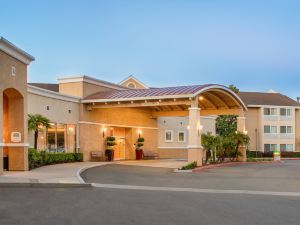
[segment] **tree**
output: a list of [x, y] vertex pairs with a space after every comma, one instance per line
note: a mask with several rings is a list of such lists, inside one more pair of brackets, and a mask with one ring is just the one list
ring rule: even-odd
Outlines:
[[233, 135], [232, 137], [235, 142], [235, 153], [237, 157], [239, 153], [239, 149], [241, 146], [245, 146], [249, 145], [250, 141], [250, 137], [246, 134], [242, 133], [244, 132], [236, 131]]
[[235, 86], [232, 84], [228, 86], [229, 89], [236, 93], [239, 93], [239, 89]]
[[50, 126], [50, 120], [47, 118], [39, 114], [29, 114], [28, 117], [28, 130], [34, 132], [34, 148], [37, 149], [37, 145], [39, 129], [43, 128], [49, 128]]
[[222, 116], [218, 116], [216, 120], [216, 133], [221, 136], [226, 137], [232, 135], [237, 129], [237, 116], [235, 115], [220, 115]]

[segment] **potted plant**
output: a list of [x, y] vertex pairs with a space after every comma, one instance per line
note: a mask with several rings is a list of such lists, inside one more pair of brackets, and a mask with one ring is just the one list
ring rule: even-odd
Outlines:
[[278, 151], [277, 149], [275, 150], [273, 156], [274, 154], [274, 161], [280, 161], [281, 160], [281, 156], [280, 151]]
[[114, 155], [114, 146], [116, 145], [116, 141], [115, 137], [111, 136], [108, 136], [106, 139], [106, 148], [105, 152], [106, 160], [109, 161], [113, 161]]
[[136, 160], [142, 160], [143, 158], [143, 148], [142, 148], [144, 145], [144, 139], [143, 137], [139, 137], [137, 140], [136, 149]]

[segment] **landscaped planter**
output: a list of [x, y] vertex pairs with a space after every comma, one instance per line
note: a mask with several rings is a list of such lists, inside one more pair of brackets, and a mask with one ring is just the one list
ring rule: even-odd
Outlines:
[[114, 157], [114, 150], [111, 150], [109, 149], [105, 151], [106, 161], [113, 161]]
[[136, 160], [142, 160], [143, 158], [143, 150], [141, 149], [136, 149]]

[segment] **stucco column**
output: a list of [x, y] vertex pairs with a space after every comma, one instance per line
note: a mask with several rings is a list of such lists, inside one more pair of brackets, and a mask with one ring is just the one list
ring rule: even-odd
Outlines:
[[0, 174], [3, 173], [3, 149], [2, 145], [3, 139], [3, 91], [0, 87], [0, 127], [1, 125], [0, 130]]
[[188, 148], [188, 161], [189, 163], [196, 162], [198, 166], [202, 166], [202, 161], [203, 149], [201, 145], [201, 139], [200, 118], [200, 109], [198, 105], [198, 99], [196, 99], [193, 103], [189, 109], [189, 127]]
[[[237, 131], [244, 133], [248, 132], [246, 130], [246, 118], [244, 117], [237, 117]], [[238, 158], [237, 156], [238, 161], [246, 162], [247, 161], [246, 150], [246, 146], [240, 146], [238, 151], [239, 153]]]

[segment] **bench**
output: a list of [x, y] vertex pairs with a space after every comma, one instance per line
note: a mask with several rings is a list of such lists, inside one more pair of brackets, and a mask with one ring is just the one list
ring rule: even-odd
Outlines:
[[100, 161], [104, 160], [104, 156], [103, 152], [99, 151], [93, 151], [89, 153], [91, 154], [90, 155], [91, 161]]
[[145, 151], [144, 149], [143, 154], [143, 158], [146, 159], [158, 159], [159, 157], [158, 153], [153, 151]]

